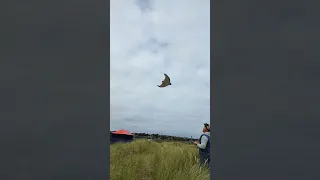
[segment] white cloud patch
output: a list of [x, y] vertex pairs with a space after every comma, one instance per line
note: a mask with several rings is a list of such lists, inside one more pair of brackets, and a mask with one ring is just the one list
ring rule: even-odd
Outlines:
[[[204, 123], [210, 121], [210, 0], [192, 0], [111, 0], [110, 48], [111, 64], [110, 111], [111, 130], [126, 129], [133, 132], [159, 133], [183, 136], [198, 136], [201, 132]], [[171, 79], [172, 86], [161, 88], [157, 87], [165, 77], [162, 73], [168, 74]]]

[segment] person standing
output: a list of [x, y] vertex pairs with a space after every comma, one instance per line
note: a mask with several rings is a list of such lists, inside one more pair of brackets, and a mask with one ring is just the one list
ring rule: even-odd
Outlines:
[[208, 167], [209, 169], [210, 167], [210, 125], [206, 123], [205, 122], [203, 130], [203, 134], [200, 137], [198, 141], [194, 142], [195, 146], [196, 144], [199, 150], [199, 155], [200, 165], [203, 165]]

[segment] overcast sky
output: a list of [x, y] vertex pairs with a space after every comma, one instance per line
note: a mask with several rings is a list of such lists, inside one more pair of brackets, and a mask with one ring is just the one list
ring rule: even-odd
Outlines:
[[[134, 132], [143, 132], [187, 136], [197, 136], [201, 134], [203, 123], [210, 122], [210, 1], [180, 0], [171, 1], [167, 0], [111, 0], [110, 43], [111, 61], [110, 70], [111, 77], [110, 102], [111, 130], [124, 129]], [[163, 73], [169, 74], [172, 86], [161, 88], [157, 87], [164, 78]]]

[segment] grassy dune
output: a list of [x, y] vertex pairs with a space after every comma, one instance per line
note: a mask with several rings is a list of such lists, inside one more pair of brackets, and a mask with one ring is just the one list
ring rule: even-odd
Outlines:
[[113, 180], [209, 180], [210, 178], [209, 170], [203, 167], [199, 167], [198, 162], [198, 152], [196, 147], [184, 143], [170, 142], [164, 142], [160, 143], [154, 142], [150, 142], [146, 140], [135, 140], [134, 142], [126, 144], [112, 144], [110, 150], [110, 179]]

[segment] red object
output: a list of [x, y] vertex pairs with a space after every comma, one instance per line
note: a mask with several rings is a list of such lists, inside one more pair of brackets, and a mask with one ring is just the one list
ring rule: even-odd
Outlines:
[[114, 131], [116, 132], [111, 132], [112, 134], [116, 134], [129, 135], [134, 135], [129, 132], [130, 131], [125, 130], [121, 129], [123, 130]]

